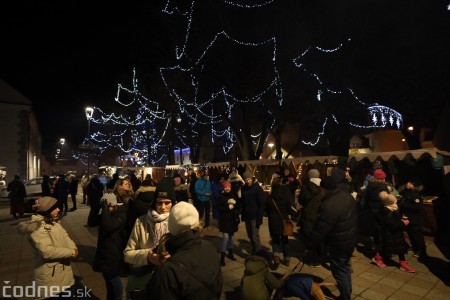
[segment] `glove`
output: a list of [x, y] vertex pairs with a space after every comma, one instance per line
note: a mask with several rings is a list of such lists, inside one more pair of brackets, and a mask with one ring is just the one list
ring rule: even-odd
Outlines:
[[236, 201], [234, 199], [230, 198], [227, 203], [230, 204], [234, 205], [235, 203], [236, 205]]
[[230, 210], [234, 208], [234, 204], [236, 204], [236, 201], [234, 199], [230, 198], [227, 202]]

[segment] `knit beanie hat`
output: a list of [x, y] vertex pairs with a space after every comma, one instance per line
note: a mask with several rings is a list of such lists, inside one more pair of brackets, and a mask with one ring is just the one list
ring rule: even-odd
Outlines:
[[56, 198], [46, 196], [40, 198], [36, 200], [34, 205], [31, 208], [39, 214], [44, 216], [48, 214], [58, 207], [58, 202]]
[[326, 176], [320, 183], [320, 187], [321, 187], [328, 190], [335, 190], [337, 188], [337, 184], [334, 178], [330, 176]]
[[176, 197], [175, 195], [174, 184], [173, 178], [169, 177], [165, 177], [159, 181], [156, 186], [155, 195], [155, 199], [160, 198], [171, 199], [169, 200], [175, 201]]
[[249, 171], [245, 171], [243, 174], [243, 176], [242, 176], [244, 180], [249, 178], [251, 179], [253, 178], [253, 174]]
[[231, 182], [229, 181], [225, 181], [224, 183], [223, 181], [223, 186], [224, 188], [227, 187], [231, 188]]
[[170, 212], [168, 219], [168, 229], [171, 235], [177, 235], [190, 229], [193, 229], [199, 227], [199, 215], [197, 209], [191, 204], [187, 202], [182, 201], [173, 206]]
[[387, 177], [386, 176], [385, 172], [381, 169], [376, 169], [374, 172], [374, 178], [378, 180], [383, 180]]
[[313, 169], [309, 170], [307, 174], [309, 179], [314, 178], [320, 178], [320, 172], [316, 169]]

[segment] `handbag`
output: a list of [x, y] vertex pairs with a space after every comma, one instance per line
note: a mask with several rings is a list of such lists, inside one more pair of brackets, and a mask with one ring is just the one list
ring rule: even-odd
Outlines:
[[280, 211], [273, 198], [272, 197], [272, 201], [275, 207], [280, 215], [282, 219], [282, 235], [285, 236], [293, 236], [294, 232], [294, 225], [291, 219], [284, 219]]

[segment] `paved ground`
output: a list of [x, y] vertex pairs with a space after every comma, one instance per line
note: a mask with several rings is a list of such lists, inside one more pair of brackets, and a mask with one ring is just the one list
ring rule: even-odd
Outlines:
[[[409, 254], [407, 258], [411, 265], [418, 269], [414, 275], [399, 270], [397, 266], [392, 265], [385, 269], [381, 269], [372, 264], [369, 258], [365, 256], [363, 244], [359, 244], [358, 251], [355, 251], [356, 257], [352, 259], [353, 275], [353, 299], [450, 299], [450, 287], [444, 283], [447, 279], [447, 267], [448, 259], [442, 253], [444, 246], [437, 247], [434, 237], [427, 237], [428, 252], [431, 257], [426, 263], [419, 262]], [[32, 267], [33, 253], [30, 245], [25, 236], [19, 235], [17, 231], [17, 224], [21, 221], [29, 219], [30, 213], [20, 220], [14, 220], [9, 214], [8, 202], [0, 198], [0, 284], [4, 293], [5, 286], [27, 286], [31, 284], [32, 278]], [[62, 224], [79, 247], [80, 257], [72, 264], [77, 281], [87, 286], [100, 299], [106, 299], [104, 284], [101, 274], [93, 272], [91, 266], [96, 247], [97, 229], [85, 226], [89, 209], [86, 205], [79, 204], [79, 210], [70, 213], [62, 220]], [[236, 247], [237, 261], [233, 262], [228, 260], [223, 268], [224, 283], [222, 299], [239, 299], [239, 284], [244, 271], [243, 262], [250, 248], [242, 223], [236, 237]], [[326, 264], [316, 269], [304, 265], [300, 273], [312, 275], [317, 281], [335, 282]], [[290, 272], [297, 263], [303, 247], [295, 238], [291, 238], [290, 243], [294, 258], [289, 269], [281, 265], [276, 272], [283, 274]], [[204, 238], [210, 240], [219, 249], [221, 235], [213, 225], [211, 229], [203, 232]], [[266, 219], [261, 229], [262, 241], [263, 245], [269, 246], [269, 238]], [[329, 287], [324, 291], [331, 296], [339, 296], [336, 287]], [[298, 273], [301, 263], [296, 270]], [[127, 279], [123, 279], [125, 285]], [[5, 299], [4, 294], [0, 298]]]

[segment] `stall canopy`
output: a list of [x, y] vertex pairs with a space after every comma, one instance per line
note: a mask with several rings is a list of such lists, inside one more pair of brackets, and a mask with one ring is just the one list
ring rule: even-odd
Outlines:
[[402, 161], [407, 155], [411, 155], [415, 159], [419, 158], [425, 154], [429, 154], [431, 157], [436, 158], [438, 153], [439, 154], [447, 156], [450, 156], [450, 152], [445, 151], [434, 148], [426, 148], [428, 149], [406, 150], [399, 151], [383, 152], [376, 152], [360, 154], [354, 154], [349, 156], [349, 160], [354, 159], [359, 161], [365, 158], [369, 159], [372, 162], [380, 158], [386, 161], [395, 156]]
[[290, 165], [291, 163], [294, 165], [305, 163], [309, 163], [313, 164], [317, 162], [322, 163], [331, 163], [335, 162], [338, 158], [338, 156], [312, 156], [310, 157], [300, 157], [284, 159], [280, 161], [271, 159], [253, 160], [246, 160], [234, 162], [224, 162], [208, 163], [206, 167], [214, 168], [225, 167], [229, 167], [230, 165], [239, 166], [261, 166], [278, 165], [283, 164]]

